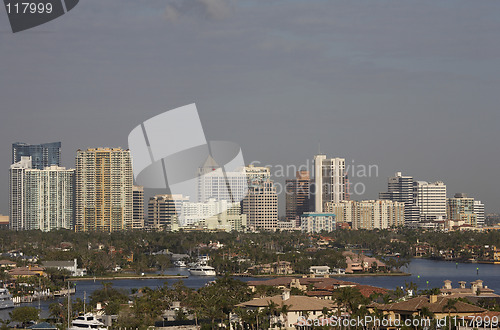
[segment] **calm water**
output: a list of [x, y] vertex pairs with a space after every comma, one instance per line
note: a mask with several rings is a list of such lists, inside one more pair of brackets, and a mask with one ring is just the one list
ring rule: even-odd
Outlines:
[[500, 294], [500, 265], [488, 264], [469, 264], [459, 263], [458, 265], [454, 262], [429, 260], [423, 259], [413, 259], [409, 266], [402, 270], [412, 274], [411, 276], [397, 277], [379, 277], [375, 276], [365, 277], [348, 277], [349, 280], [363, 284], [367, 284], [386, 288], [390, 289], [394, 289], [398, 286], [404, 286], [405, 281], [416, 283], [419, 289], [442, 287], [444, 280], [451, 280], [453, 287], [458, 287], [458, 281], [466, 281], [469, 287], [471, 282], [480, 279], [484, 281], [483, 284], [494, 290]]
[[[469, 287], [471, 281], [479, 279], [483, 280], [485, 285], [499, 293], [500, 293], [500, 265], [486, 264], [465, 264], [461, 263], [457, 265], [455, 262], [437, 261], [421, 259], [414, 259], [404, 271], [413, 274], [409, 276], [350, 276], [341, 278], [349, 281], [382, 287], [389, 289], [394, 289], [398, 286], [404, 286], [405, 282], [412, 282], [416, 283], [419, 289], [438, 287], [443, 287], [443, 280], [451, 280], [453, 287], [458, 287], [458, 281], [466, 281]], [[153, 288], [162, 287], [166, 281], [169, 286], [179, 279], [134, 279], [132, 280], [117, 280], [107, 281], [112, 283], [114, 288], [126, 290], [128, 293], [133, 288], [137, 288], [148, 287]], [[76, 295], [72, 299], [79, 298], [83, 299], [86, 292], [87, 299], [93, 291], [102, 287], [102, 281], [96, 281], [90, 280], [76, 282]], [[182, 280], [187, 287], [194, 288], [198, 288], [215, 279], [215, 277], [191, 276]], [[179, 274], [189, 276], [189, 273], [186, 268], [172, 268], [165, 271], [164, 274], [173, 275]], [[58, 300], [42, 301], [40, 303], [43, 318], [48, 317], [48, 305]], [[0, 310], [0, 318], [7, 319], [9, 310]], [[39, 307], [38, 302], [30, 304], [23, 304], [23, 306], [30, 306]], [[255, 280], [257, 278], [239, 278], [244, 281]]]

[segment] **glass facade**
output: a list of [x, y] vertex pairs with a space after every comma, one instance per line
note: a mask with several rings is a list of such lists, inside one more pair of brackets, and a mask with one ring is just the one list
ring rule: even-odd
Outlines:
[[12, 164], [19, 162], [23, 156], [31, 156], [32, 160], [32, 168], [42, 170], [46, 167], [53, 165], [60, 166], [60, 160], [61, 142], [44, 143], [44, 144], [33, 145], [17, 142], [12, 144]]

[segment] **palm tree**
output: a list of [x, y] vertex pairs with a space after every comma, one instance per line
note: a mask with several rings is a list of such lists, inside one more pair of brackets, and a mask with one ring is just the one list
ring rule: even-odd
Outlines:
[[285, 325], [285, 329], [288, 325], [288, 314], [290, 311], [291, 305], [289, 305], [283, 304], [280, 310], [280, 311], [283, 316], [284, 321]]
[[457, 307], [455, 306], [458, 300], [456, 299], [448, 299], [446, 303], [442, 308], [442, 311], [448, 310], [448, 315], [449, 329], [451, 329], [451, 310], [455, 310], [453, 311], [457, 312]]

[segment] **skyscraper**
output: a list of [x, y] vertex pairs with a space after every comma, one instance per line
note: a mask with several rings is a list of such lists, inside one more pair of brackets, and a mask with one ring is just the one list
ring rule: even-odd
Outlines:
[[144, 187], [142, 186], [133, 185], [133, 214], [132, 229], [144, 229]]
[[394, 177], [390, 177], [388, 180], [388, 192], [381, 192], [378, 197], [382, 200], [389, 200], [401, 202], [405, 203], [405, 224], [411, 226], [412, 223], [418, 222], [419, 215], [417, 210], [414, 206], [413, 192], [414, 188], [414, 180], [412, 176], [403, 176], [401, 172], [397, 172]]
[[480, 201], [479, 200], [475, 200], [474, 203], [474, 212], [476, 215], [477, 226], [479, 227], [483, 227], [485, 222], [485, 208], [484, 204]]
[[239, 171], [229, 171], [225, 172], [216, 162], [210, 155], [198, 171], [198, 202], [205, 202], [210, 199], [230, 201], [233, 202], [241, 202], [247, 191], [247, 177], [243, 168]]
[[19, 162], [17, 162], [10, 167], [10, 228], [14, 230], [35, 230], [48, 231], [62, 228], [69, 229], [73, 229], [74, 213], [74, 169], [68, 169], [54, 165], [49, 166], [42, 170], [32, 168], [31, 157], [27, 157], [23, 156]]
[[446, 198], [446, 186], [443, 182], [439, 181], [433, 183], [429, 183], [424, 181], [416, 181], [414, 184], [414, 205], [418, 213], [419, 222], [424, 221], [429, 221], [444, 220], [447, 215], [446, 207], [447, 203]]
[[310, 191], [311, 181], [309, 171], [297, 171], [295, 179], [286, 180], [285, 190], [286, 196], [286, 221], [294, 221], [298, 218], [300, 223], [300, 217], [304, 212], [309, 212], [310, 206]]
[[55, 165], [60, 166], [60, 162], [61, 142], [46, 143], [37, 145], [31, 145], [24, 143], [17, 142], [12, 144], [12, 164], [16, 163], [21, 161], [21, 157], [27, 157], [31, 156], [32, 169], [38, 169], [42, 170], [46, 167], [51, 165]]
[[250, 230], [274, 230], [277, 228], [278, 214], [278, 199], [275, 187], [273, 181], [267, 179], [258, 183], [253, 180], [253, 184], [249, 186], [248, 193], [243, 200], [242, 205], [242, 213], [247, 215], [247, 224]]
[[133, 212], [133, 194], [132, 189], [133, 181], [130, 152], [119, 148], [90, 148], [86, 150], [78, 150], [76, 158], [76, 218], [75, 231], [96, 231], [113, 232], [132, 228]]
[[320, 213], [324, 212], [324, 204], [327, 202], [332, 202], [336, 203], [347, 199], [348, 195], [347, 179], [345, 171], [345, 158], [335, 158], [327, 159], [326, 155], [320, 154], [314, 157], [314, 188], [315, 208], [315, 212]]
[[174, 223], [178, 225], [179, 216], [184, 202], [189, 202], [189, 197], [178, 194], [164, 194], [150, 197], [148, 204], [148, 211], [147, 228], [153, 230], [171, 230]]

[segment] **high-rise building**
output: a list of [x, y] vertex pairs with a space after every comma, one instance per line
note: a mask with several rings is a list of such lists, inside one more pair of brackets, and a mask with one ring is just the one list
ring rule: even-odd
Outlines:
[[133, 214], [133, 193], [132, 188], [133, 180], [130, 151], [119, 148], [90, 148], [86, 150], [78, 150], [76, 157], [76, 216], [75, 231], [96, 231], [113, 232], [132, 228]]
[[220, 200], [224, 200], [234, 202], [241, 202], [247, 191], [247, 185], [248, 179], [243, 168], [239, 171], [224, 171], [210, 155], [203, 165], [199, 168], [198, 175], [198, 202], [205, 202], [211, 199]]
[[348, 199], [347, 177], [345, 171], [345, 158], [337, 158], [327, 159], [325, 155], [321, 154], [314, 157], [314, 187], [315, 209], [316, 213], [322, 213], [324, 210], [325, 203], [330, 202], [336, 203]]
[[424, 181], [416, 181], [414, 184], [414, 206], [418, 212], [418, 218], [419, 222], [424, 221], [430, 221], [443, 220], [447, 217], [447, 212], [446, 208], [447, 204], [446, 191], [446, 186], [443, 182], [439, 181], [433, 183], [429, 183]]
[[319, 213], [307, 212], [301, 215], [301, 231], [308, 233], [319, 233], [323, 231], [327, 232], [331, 232], [336, 229], [335, 218], [335, 214], [325, 213]]
[[10, 228], [14, 230], [35, 230], [48, 231], [62, 228], [69, 229], [73, 229], [74, 213], [74, 169], [68, 169], [54, 165], [49, 166], [42, 170], [32, 168], [31, 157], [22, 156], [20, 162], [17, 162], [10, 167]]
[[178, 226], [179, 215], [182, 209], [182, 204], [185, 202], [189, 202], [189, 197], [178, 194], [166, 194], [162, 195], [151, 196], [148, 203], [148, 211], [147, 228], [153, 230], [165, 230], [170, 231], [175, 223]]
[[277, 228], [278, 214], [278, 198], [273, 181], [267, 179], [258, 183], [255, 181], [248, 187], [248, 193], [242, 201], [242, 213], [247, 215], [247, 226], [252, 230], [274, 230]]
[[31, 157], [32, 168], [42, 170], [46, 167], [51, 165], [55, 165], [60, 166], [60, 162], [61, 142], [46, 143], [37, 145], [32, 145], [24, 143], [17, 142], [12, 144], [12, 164], [17, 163], [21, 161], [21, 157]]
[[182, 203], [178, 218], [178, 223], [179, 229], [184, 228], [194, 228], [210, 230], [239, 231], [244, 231], [246, 227], [246, 215], [241, 215], [241, 207], [240, 203], [233, 203], [228, 201], [212, 199], [204, 203], [196, 202], [190, 202], [186, 201]]
[[403, 176], [401, 172], [397, 172], [394, 177], [390, 177], [388, 180], [388, 192], [381, 192], [378, 197], [382, 200], [389, 200], [401, 202], [405, 203], [405, 224], [409, 226], [413, 223], [418, 222], [419, 215], [417, 210], [414, 206], [413, 192], [414, 188], [414, 180], [412, 176]]
[[456, 193], [453, 198], [447, 198], [447, 219], [452, 220], [460, 220], [469, 225], [477, 226], [477, 216], [474, 212], [474, 198], [469, 198], [466, 194], [462, 193]]
[[402, 202], [387, 200], [368, 200], [364, 201], [342, 201], [337, 203], [329, 202], [325, 204], [326, 211], [336, 215], [336, 223], [350, 223], [353, 229], [383, 229], [400, 226], [404, 225], [404, 210], [405, 204]]
[[133, 185], [132, 189], [133, 197], [133, 212], [132, 229], [136, 230], [144, 228], [144, 187], [142, 186]]
[[476, 225], [479, 227], [483, 227], [485, 223], [485, 208], [484, 204], [480, 201], [479, 200], [475, 200], [474, 203], [474, 212], [476, 216]]
[[286, 196], [286, 217], [287, 221], [294, 221], [301, 216], [304, 212], [309, 212], [310, 208], [310, 191], [311, 181], [309, 171], [297, 171], [295, 179], [286, 180], [285, 190]]

